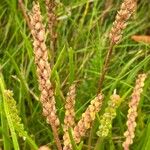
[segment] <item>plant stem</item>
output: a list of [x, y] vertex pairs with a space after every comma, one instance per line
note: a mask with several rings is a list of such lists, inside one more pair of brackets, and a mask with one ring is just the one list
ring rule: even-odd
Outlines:
[[98, 84], [99, 84], [98, 87], [98, 93], [100, 93], [102, 89], [103, 81], [104, 83], [105, 76], [108, 70], [109, 64], [112, 54], [113, 49], [115, 45], [114, 43], [111, 43], [108, 52], [107, 50], [107, 55], [106, 55], [103, 67], [101, 76], [100, 77]]
[[32, 29], [29, 18], [26, 12], [24, 4], [22, 0], [18, 0], [18, 3], [24, 17], [24, 19], [25, 19], [28, 26], [30, 30]]
[[93, 131], [93, 124], [95, 123], [92, 123], [92, 128], [91, 128], [89, 137], [88, 144], [88, 150], [91, 150], [92, 139]]
[[104, 150], [104, 146], [103, 141], [104, 143], [104, 138], [98, 138], [97, 142], [95, 146], [94, 150]]
[[58, 134], [57, 129], [53, 123], [51, 121], [51, 125], [53, 133], [55, 140], [56, 145], [58, 149], [58, 150], [62, 150], [62, 148], [60, 140]]

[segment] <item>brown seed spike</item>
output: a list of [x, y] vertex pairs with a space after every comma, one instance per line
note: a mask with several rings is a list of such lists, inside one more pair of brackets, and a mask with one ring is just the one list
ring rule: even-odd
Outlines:
[[127, 23], [127, 21], [133, 13], [135, 11], [136, 7], [136, 0], [124, 0], [124, 1], [121, 6], [120, 10], [117, 15], [114, 24], [113, 22], [113, 26], [110, 32], [109, 39], [110, 37], [111, 42], [117, 44], [119, 41], [120, 43], [120, 41], [122, 37], [122, 30], [125, 29], [125, 28], [127, 24], [126, 21]]
[[41, 101], [43, 109], [43, 115], [46, 117], [47, 123], [51, 125], [56, 143], [58, 149], [61, 150], [62, 150], [60, 141], [58, 136], [57, 129], [59, 125], [59, 120], [56, 113], [55, 101], [53, 87], [52, 89], [52, 85], [49, 79], [50, 79], [51, 70], [50, 65], [48, 61], [48, 55], [46, 46], [45, 41], [45, 31], [44, 26], [42, 22], [42, 17], [41, 15], [39, 3], [33, 3], [33, 6], [32, 11], [30, 15], [30, 22], [32, 30], [31, 32], [33, 37], [33, 45], [34, 49], [35, 61], [37, 71], [37, 75], [39, 84], [39, 89], [41, 93], [40, 101]]
[[124, 150], [129, 150], [129, 146], [133, 143], [133, 139], [135, 135], [134, 133], [135, 131], [136, 123], [137, 111], [140, 99], [140, 96], [143, 90], [144, 84], [144, 82], [146, 78], [146, 74], [140, 74], [137, 79], [136, 82], [136, 84], [133, 91], [131, 100], [129, 104], [129, 108], [127, 118], [128, 118], [127, 121], [126, 126], [127, 124], [127, 130], [124, 134], [125, 138], [126, 138], [123, 144]]
[[64, 126], [63, 128], [64, 132], [63, 141], [64, 139], [64, 145], [63, 150], [71, 150], [70, 137], [69, 139], [68, 130], [69, 128], [73, 128], [75, 123], [74, 116], [75, 118], [75, 110], [74, 112], [75, 103], [76, 89], [75, 84], [72, 84], [70, 87], [68, 92], [67, 95], [65, 107], [66, 111], [65, 110]]
[[94, 97], [96, 98], [92, 100], [91, 103], [83, 114], [82, 113], [82, 118], [80, 119], [78, 123], [74, 128], [74, 138], [76, 143], [79, 143], [81, 139], [85, 134], [88, 129], [90, 128], [93, 121], [95, 119], [96, 113], [100, 111], [102, 105], [103, 97], [101, 93], [96, 96], [98, 97]]
[[101, 75], [99, 81], [98, 89], [98, 93], [101, 92], [103, 83], [105, 78], [106, 72], [107, 74], [108, 69], [112, 54], [114, 46], [120, 42], [122, 38], [122, 32], [124, 28], [125, 30], [127, 23], [127, 22], [130, 17], [136, 9], [137, 0], [124, 0], [122, 4], [119, 12], [117, 13], [116, 18], [114, 22], [110, 32], [109, 35], [110, 42], [110, 46], [107, 52], [107, 54], [104, 61], [104, 65], [103, 66]]
[[[49, 112], [48, 116], [46, 117], [51, 118], [53, 123], [57, 122], [58, 123], [58, 117], [57, 119], [56, 113], [55, 102], [53, 89], [50, 81], [49, 81], [51, 69], [50, 70], [50, 66], [48, 62], [48, 56], [47, 52], [46, 45], [44, 42], [45, 36], [45, 31], [44, 26], [42, 23], [42, 16], [41, 16], [39, 4], [34, 3], [31, 15], [30, 15], [32, 30], [32, 35], [34, 40], [33, 45], [34, 47], [35, 61], [37, 65], [37, 73], [39, 84], [39, 88], [41, 91], [41, 100], [43, 107], [43, 109], [47, 109], [42, 111], [45, 112]], [[49, 108], [49, 107], [48, 103], [49, 104], [53, 107]], [[51, 114], [55, 114], [55, 115], [51, 116]], [[58, 126], [58, 124], [57, 124], [54, 125]], [[38, 30], [37, 28], [38, 25]]]
[[[56, 5], [56, 4], [55, 0], [45, 0], [46, 7], [48, 18], [48, 26], [50, 37], [50, 45], [51, 53], [52, 57], [51, 58], [53, 59], [54, 58], [54, 54], [56, 49], [56, 47], [57, 33], [55, 32], [57, 24], [57, 17], [55, 13]], [[53, 61], [54, 61], [54, 60], [51, 60]], [[51, 62], [53, 63], [55, 62]]]

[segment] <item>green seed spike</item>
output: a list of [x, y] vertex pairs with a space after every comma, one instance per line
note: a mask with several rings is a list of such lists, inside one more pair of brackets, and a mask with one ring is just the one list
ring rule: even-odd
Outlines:
[[116, 110], [119, 106], [121, 101], [120, 96], [116, 94], [116, 90], [115, 90], [112, 96], [111, 95], [109, 102], [108, 100], [108, 105], [106, 109], [105, 108], [105, 112], [100, 121], [99, 131], [97, 131], [97, 135], [100, 137], [107, 137], [109, 133], [111, 128], [112, 128], [112, 121], [116, 116]]

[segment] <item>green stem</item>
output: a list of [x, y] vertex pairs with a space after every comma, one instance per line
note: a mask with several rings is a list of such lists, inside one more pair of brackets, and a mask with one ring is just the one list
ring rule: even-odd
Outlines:
[[110, 59], [111, 61], [112, 52], [114, 47], [114, 43], [112, 43], [111, 42], [110, 47], [105, 58], [104, 65], [102, 71], [102, 73], [99, 80], [98, 91], [98, 93], [100, 93], [102, 89], [103, 81], [104, 83], [105, 76], [108, 70]]

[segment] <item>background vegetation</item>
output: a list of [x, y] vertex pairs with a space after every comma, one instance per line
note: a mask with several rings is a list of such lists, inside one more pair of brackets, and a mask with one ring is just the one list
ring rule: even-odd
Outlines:
[[[122, 0], [71, 0], [73, 1], [63, 0], [58, 3], [58, 8], [57, 13], [59, 17], [59, 21], [57, 31], [58, 35], [57, 48], [54, 59], [55, 63], [52, 72], [52, 81], [55, 86], [58, 114], [62, 122], [64, 117], [64, 105], [66, 93], [68, 90], [70, 80], [74, 79], [77, 83], [76, 114], [76, 119], [80, 118], [81, 114], [86, 108], [92, 98], [96, 95], [98, 87], [98, 81], [101, 71], [105, 55], [109, 46], [107, 36], [113, 22]], [[27, 140], [18, 137], [17, 140], [21, 150], [26, 150], [31, 149], [35, 142], [38, 146], [48, 144], [49, 146], [53, 144], [53, 138], [50, 127], [46, 124], [45, 119], [42, 115], [41, 106], [39, 102], [39, 95], [38, 84], [35, 69], [32, 44], [29, 30], [19, 8], [16, 0], [4, 0], [0, 2], [0, 72], [4, 79], [0, 84], [13, 91], [18, 111], [25, 129], [33, 140], [28, 144]], [[122, 150], [122, 143], [124, 139], [123, 134], [126, 129], [126, 116], [128, 108], [128, 102], [138, 73], [149, 72], [150, 60], [149, 50], [150, 48], [150, 44], [134, 42], [131, 38], [131, 36], [136, 34], [141, 35], [148, 35], [150, 32], [150, 0], [142, 0], [138, 2], [138, 8], [135, 15], [130, 20], [127, 28], [124, 32], [122, 42], [117, 46], [113, 52], [113, 57], [111, 61], [109, 71], [105, 79], [103, 90], [105, 97], [103, 108], [105, 107], [108, 100], [115, 88], [118, 94], [123, 97], [123, 101], [117, 112], [117, 116], [113, 122], [113, 128], [111, 133], [107, 139], [99, 141], [101, 146], [100, 150]], [[145, 88], [143, 93], [138, 111], [137, 125], [136, 130], [136, 136], [131, 149], [136, 150], [150, 150], [150, 95], [150, 81], [149, 75], [145, 83]], [[0, 126], [0, 146], [7, 145], [7, 150], [14, 149], [8, 127], [8, 123], [6, 119], [6, 113], [2, 105], [2, 100], [3, 94], [1, 91], [0, 98], [0, 113], [1, 117]], [[96, 134], [99, 125], [98, 121], [99, 115], [96, 120], [91, 131], [87, 132], [87, 138], [85, 138], [84, 149], [86, 149], [90, 138], [93, 149], [98, 138]], [[46, 23], [46, 15], [44, 1], [40, 0], [43, 15]], [[25, 0], [25, 4], [28, 11], [31, 10], [32, 5], [31, 1]], [[71, 60], [72, 53], [74, 58], [73, 64]], [[103, 114], [104, 109], [101, 110], [100, 114]], [[75, 75], [69, 73], [73, 71]]]

